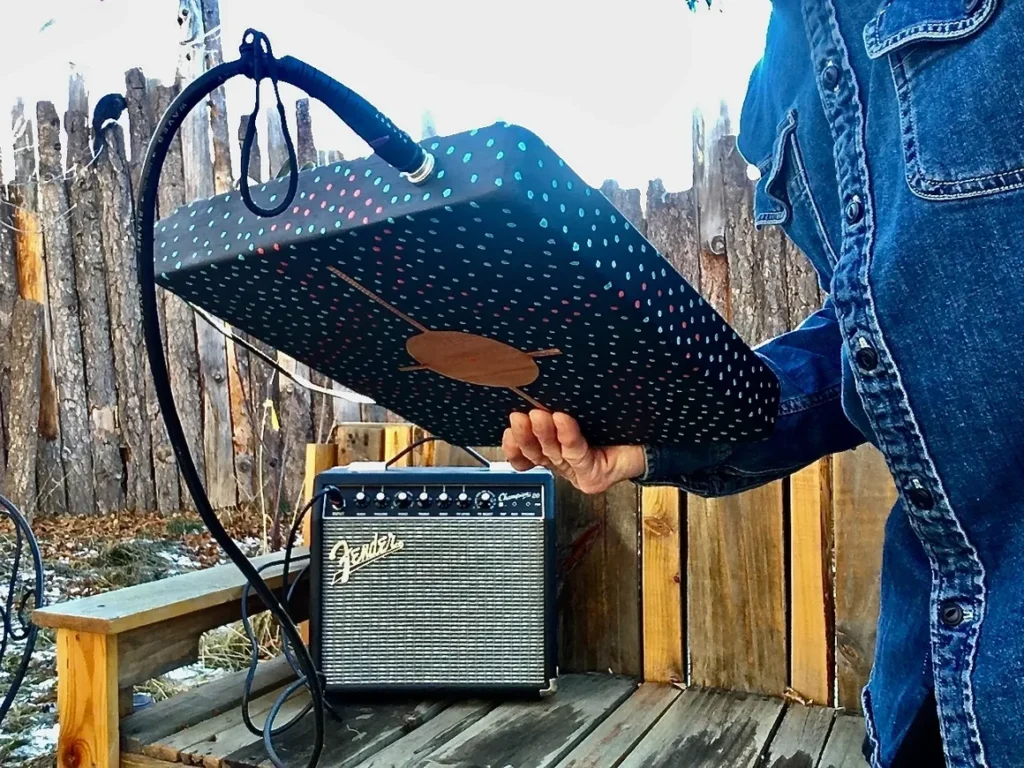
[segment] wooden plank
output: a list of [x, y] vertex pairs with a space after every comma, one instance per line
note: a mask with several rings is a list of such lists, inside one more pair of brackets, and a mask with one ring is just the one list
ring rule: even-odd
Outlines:
[[692, 286], [698, 287], [700, 282], [699, 236], [695, 196], [693, 189], [681, 192], [667, 193], [660, 178], [649, 182], [647, 194], [647, 237], [656, 248]]
[[781, 700], [747, 694], [714, 692], [689, 688], [681, 694], [665, 714], [621, 764], [622, 768], [669, 768], [684, 764], [689, 768], [716, 768], [720, 766], [732, 768], [751, 768], [755, 766], [782, 713], [784, 705]]
[[860, 712], [860, 693], [868, 678], [873, 658], [879, 603], [879, 587], [885, 522], [897, 497], [896, 490], [881, 453], [869, 444], [833, 457], [834, 526], [835, 530], [835, 601], [836, 663], [838, 682], [838, 705], [855, 712]]
[[[232, 188], [233, 178], [230, 150], [230, 136], [229, 123], [226, 105], [226, 92], [224, 86], [220, 86], [208, 96], [213, 154], [214, 187], [216, 194], [224, 194]], [[223, 62], [223, 54], [219, 0], [200, 0], [204, 36], [203, 45], [205, 68], [209, 70]]]
[[[17, 269], [15, 260], [14, 241], [13, 210], [9, 202], [6, 185], [0, 184], [0, 487], [5, 487], [7, 442], [7, 431], [9, 427], [8, 411], [10, 392], [10, 384], [7, 372], [7, 350], [14, 305], [18, 297], [17, 282]], [[2, 169], [0, 169], [0, 183], [2, 181]]]
[[[124, 719], [121, 723], [122, 750], [135, 753], [173, 734], [225, 712], [237, 712], [241, 701], [242, 685], [248, 670], [243, 670], [205, 684], [195, 689], [159, 702]], [[294, 673], [284, 657], [280, 656], [259, 664], [253, 683], [252, 694], [255, 698], [277, 689], [294, 678]]]
[[587, 495], [579, 492], [569, 482], [559, 479], [556, 483], [556, 538], [559, 574], [560, 666], [564, 672], [599, 671], [638, 676], [642, 674], [642, 652], [640, 603], [639, 498], [637, 486], [628, 482], [618, 483], [603, 494]]
[[121, 754], [120, 768], [166, 768], [181, 764], [155, 759], [144, 755], [134, 754]]
[[62, 449], [61, 462], [62, 477], [58, 479], [67, 495], [67, 511], [76, 515], [91, 514], [96, 511], [92, 463], [93, 459], [86, 390], [83, 349], [70, 222], [70, 204], [64, 179], [61, 137], [61, 124], [52, 102], [40, 101], [36, 107], [39, 133], [39, 207], [46, 253], [46, 270], [54, 354], [52, 367], [59, 396], [59, 413]]
[[[169, 588], [170, 580], [164, 580], [122, 588], [113, 593], [101, 594], [44, 607], [31, 613], [33, 622], [39, 626], [55, 628], [66, 628], [99, 634], [117, 634], [202, 610], [213, 606], [240, 601], [246, 580], [233, 563], [208, 569], [173, 576], [173, 589]], [[263, 572], [264, 579], [272, 588], [281, 584], [281, 572], [279, 566]], [[252, 558], [252, 563], [257, 567], [269, 561], [281, 559], [281, 552]], [[306, 548], [296, 548], [296, 556], [306, 552]]]
[[383, 425], [369, 425], [356, 423], [339, 425], [334, 434], [334, 439], [337, 444], [337, 462], [340, 467], [356, 461], [382, 461], [384, 457], [384, 430]]
[[[310, 444], [306, 446], [306, 454], [303, 490], [303, 504], [307, 504], [313, 496], [316, 477], [319, 473], [338, 465], [338, 453], [336, 444]], [[308, 547], [311, 543], [311, 537], [313, 510], [308, 510], [303, 521], [302, 534], [304, 542]], [[307, 621], [298, 626], [303, 639], [308, 645], [309, 639], [309, 626]]]
[[681, 494], [675, 487], [643, 487], [641, 495], [642, 553], [643, 647], [644, 680], [656, 682], [685, 682], [683, 609], [681, 527], [685, 518]]
[[125, 504], [125, 467], [120, 448], [121, 443], [117, 417], [117, 392], [101, 227], [101, 202], [96, 168], [91, 165], [90, 114], [83, 81], [74, 74], [69, 84], [69, 108], [64, 117], [68, 143], [66, 165], [69, 178], [68, 188], [71, 208], [70, 224], [74, 255], [74, 273], [80, 322], [89, 426], [92, 449], [92, 480], [97, 512], [106, 514], [121, 510]]
[[481, 765], [547, 767], [556, 765], [620, 704], [636, 690], [636, 684], [631, 679], [608, 675], [567, 675], [559, 678], [557, 694], [538, 702], [511, 702], [503, 704], [459, 734], [445, 745], [414, 765], [423, 768], [475, 768]]
[[728, 263], [726, 256], [725, 223], [725, 204], [723, 184], [723, 139], [729, 132], [728, 115], [722, 114], [711, 130], [710, 135], [705, 136], [703, 120], [699, 112], [695, 112], [693, 125], [694, 141], [694, 188], [697, 194], [700, 241], [700, 272], [701, 276], [700, 293], [726, 318], [730, 317], [730, 293]]
[[57, 663], [57, 714], [60, 726], [57, 748], [57, 768], [117, 768], [119, 761], [117, 660], [117, 638], [67, 629], [57, 631], [56, 645]]
[[101, 223], [118, 399], [118, 417], [125, 451], [127, 484], [126, 505], [129, 510], [149, 511], [155, 507], [155, 493], [151, 461], [151, 437], [144, 387], [139, 387], [140, 377], [150, 376], [142, 339], [138, 330], [141, 326], [141, 310], [134, 250], [133, 206], [122, 131], [116, 124], [106, 129], [106, 148], [96, 163], [102, 207]]
[[600, 191], [633, 225], [641, 234], [646, 234], [647, 227], [641, 202], [640, 189], [622, 189], [615, 180], [608, 180], [603, 183]]
[[692, 682], [703, 686], [782, 695], [787, 683], [786, 636], [786, 601], [784, 563], [782, 484], [778, 482], [739, 495], [712, 500], [691, 496], [688, 501], [688, 629]]
[[796, 245], [782, 235], [787, 290], [788, 328], [796, 328], [807, 317], [821, 307], [823, 300], [817, 274], [809, 261]]
[[38, 302], [17, 297], [13, 309], [10, 328], [10, 338], [4, 345], [7, 350], [5, 372], [10, 385], [5, 402], [8, 421], [8, 435], [10, 450], [3, 493], [31, 520], [36, 510], [37, 493], [36, 464], [37, 459], [40, 379], [43, 341], [43, 307]]
[[458, 703], [446, 708], [433, 718], [359, 764], [356, 768], [404, 768], [415, 764], [427, 755], [441, 747], [463, 731], [477, 722], [494, 708], [495, 703], [491, 701], [467, 701]]
[[791, 477], [790, 506], [790, 569], [789, 578], [791, 626], [791, 687], [804, 698], [814, 703], [828, 705], [833, 703], [834, 661], [834, 609], [832, 579], [832, 517], [831, 460], [827, 457], [797, 472]]
[[25, 207], [34, 212], [38, 210], [37, 195], [36, 149], [35, 144], [36, 135], [31, 115], [26, 113], [25, 104], [22, 98], [18, 97], [12, 109], [12, 132], [14, 159], [14, 177], [19, 186], [19, 194]]
[[680, 689], [673, 686], [647, 682], [640, 686], [634, 694], [621, 705], [558, 764], [557, 768], [604, 768], [617, 765], [641, 740], [680, 694]]
[[[371, 706], [363, 704], [345, 704], [339, 708], [343, 727], [328, 728], [329, 733], [319, 764], [333, 768], [351, 768], [401, 738], [403, 734], [418, 727], [442, 712], [446, 704], [436, 701], [408, 702]], [[307, 716], [291, 730], [277, 740], [275, 746], [285, 765], [307, 765], [311, 755], [313, 743], [313, 717]], [[261, 741], [228, 754], [224, 763], [239, 768], [272, 768]]]
[[[193, 460], [201, 477], [205, 477], [205, 458], [201, 418], [203, 410], [193, 405], [201, 402], [199, 383], [199, 363], [194, 312], [183, 300], [160, 286], [156, 291], [163, 310], [163, 329], [165, 340], [165, 352], [172, 392], [178, 408], [178, 413]], [[166, 217], [186, 201], [181, 131], [172, 140], [160, 176], [158, 191], [159, 216]], [[159, 84], [152, 88], [155, 114], [163, 115], [179, 92], [178, 84], [164, 86]], [[186, 509], [194, 509], [195, 505], [184, 483], [180, 481], [180, 505]], [[181, 407], [191, 403], [192, 407]]]
[[835, 719], [830, 736], [820, 760], [817, 765], [821, 768], [862, 768], [867, 765], [862, 753], [861, 748], [865, 735], [865, 727], [864, 720], [858, 716], [847, 714], [838, 714]]
[[815, 768], [830, 731], [835, 711], [827, 708], [796, 705], [789, 705], [781, 723], [772, 740], [761, 764], [767, 768]]
[[[408, 424], [387, 424], [384, 429], [384, 460], [389, 461], [408, 448], [415, 441], [414, 428]], [[394, 467], [408, 467], [413, 465], [412, 454], [407, 454], [395, 462]]]

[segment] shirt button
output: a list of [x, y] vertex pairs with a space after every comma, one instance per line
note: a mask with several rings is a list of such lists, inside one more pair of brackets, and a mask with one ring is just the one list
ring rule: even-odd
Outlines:
[[931, 510], [934, 506], [934, 496], [929, 490], [920, 486], [910, 488], [908, 492], [908, 497], [913, 504], [920, 509], [925, 510]]
[[833, 89], [838, 85], [840, 74], [838, 68], [833, 64], [828, 64], [823, 70], [821, 74], [822, 84], [828, 89]]
[[862, 337], [858, 339], [858, 349], [855, 354], [856, 361], [859, 367], [866, 371], [873, 371], [877, 366], [879, 361], [877, 351]]
[[863, 215], [863, 205], [859, 196], [855, 195], [846, 206], [845, 213], [847, 222], [852, 225], [860, 221]]
[[940, 616], [942, 623], [949, 627], [955, 627], [962, 623], [964, 619], [964, 613], [962, 608], [958, 603], [951, 601], [947, 601], [942, 604], [940, 608]]

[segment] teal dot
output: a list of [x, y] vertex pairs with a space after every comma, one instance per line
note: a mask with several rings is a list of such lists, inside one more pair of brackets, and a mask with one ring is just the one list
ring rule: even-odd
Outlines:
[[320, 234], [325, 234], [326, 232], [326, 228], [324, 227], [323, 226], [320, 230]]
[[486, 146], [489, 148], [493, 146], [495, 142], [493, 138], [491, 138], [486, 142]]
[[463, 163], [467, 163], [471, 160], [472, 156], [472, 152], [466, 152], [463, 156], [462, 161]]
[[446, 188], [443, 192], [443, 197], [448, 198], [451, 194], [452, 190], [450, 188]]
[[255, 247], [255, 245], [251, 243], [250, 243], [248, 247], [248, 249], [250, 252], [254, 251]]
[[516, 228], [516, 223], [512, 222], [507, 222], [507, 227], [512, 228]]
[[178, 251], [174, 251], [171, 255], [171, 258], [176, 258], [178, 255]]
[[364, 174], [364, 177], [368, 178], [369, 177], [372, 175], [372, 171], [371, 169], [367, 169]]
[[528, 199], [533, 200], [535, 195], [533, 191], [532, 190], [528, 190], [527, 195]]
[[343, 172], [344, 175], [348, 175], [350, 173], [351, 169], [350, 167], [346, 167]]
[[587, 245], [588, 247], [592, 247], [592, 241], [591, 239], [587, 239]]
[[562, 230], [564, 234], [567, 234], [568, 232], [568, 227], [565, 225], [563, 225]]
[[329, 208], [329, 210], [330, 212], [334, 212], [336, 208], [336, 206], [335, 205], [331, 205]]
[[318, 183], [321, 181], [321, 177], [319, 175], [314, 178], [314, 183]]
[[496, 186], [502, 186], [503, 182], [502, 178], [501, 177], [497, 177], [494, 182]]
[[336, 220], [334, 226], [336, 227], [334, 228], [339, 228], [342, 226], [342, 222], [340, 220]]
[[379, 186], [383, 178], [379, 176], [375, 178], [374, 183], [375, 186]]
[[439, 142], [435, 142], [430, 145], [430, 150], [434, 150], [438, 149], [440, 145]]
[[245, 259], [243, 254], [238, 254], [237, 259], [240, 261], [244, 261]]
[[517, 171], [514, 173], [514, 177], [516, 181], [520, 181], [522, 180], [522, 176], [521, 172]]
[[390, 191], [391, 185], [386, 183], [382, 189], [382, 193], [386, 193]]
[[540, 221], [540, 225], [543, 229], [548, 227], [548, 222], [546, 218], [542, 218]]
[[542, 194], [542, 198], [544, 202], [548, 202], [549, 201], [549, 197], [547, 193], [546, 192]]
[[271, 203], [275, 202], [277, 199], [277, 195], [271, 195], [270, 200]]
[[446, 171], [442, 170], [438, 172], [437, 177], [439, 179], [443, 179], [445, 175], [445, 172]]
[[542, 159], [538, 159], [537, 163], [539, 168], [543, 168], [544, 166], [543, 160]]
[[504, 157], [504, 153], [503, 151], [499, 151], [496, 156], [496, 159], [500, 160]]
[[471, 183], [475, 183], [479, 179], [478, 175], [474, 173], [474, 174], [471, 175], [470, 179]]
[[431, 195], [429, 194], [431, 193], [428, 192], [424, 193], [422, 199], [425, 201], [429, 200]]
[[526, 146], [525, 142], [520, 141], [517, 146], [521, 151], [525, 151], [526, 150]]
[[585, 191], [585, 195], [589, 197], [590, 195], [591, 197], [591, 190], [590, 188], [586, 188]]
[[391, 201], [392, 204], [396, 203], [398, 200], [398, 196], [392, 196]]
[[470, 136], [474, 136], [478, 134], [479, 130], [480, 129], [473, 128], [469, 133]]
[[182, 264], [180, 261], [175, 264], [175, 269], [177, 270], [181, 268]]
[[631, 254], [634, 250], [634, 249], [633, 245], [630, 245], [628, 246], [628, 250]]
[[598, 261], [595, 261], [595, 267], [599, 268], [601, 267], [601, 263], [600, 260], [596, 260]]
[[308, 234], [309, 233], [313, 233], [314, 231], [314, 225], [309, 225], [307, 229]]
[[412, 199], [412, 195], [408, 193], [404, 196], [403, 200], [404, 202], [408, 202]]
[[578, 242], [574, 242], [573, 245], [573, 251], [578, 251], [580, 250], [580, 246]]
[[583, 218], [585, 215], [584, 209], [579, 207], [578, 212], [579, 217]]
[[564, 203], [562, 204], [560, 204], [560, 211], [563, 213], [567, 212], [566, 211], [566, 207]]
[[264, 228], [260, 228], [257, 234], [261, 236], [264, 234]]
[[454, 153], [455, 149], [456, 148], [452, 145], [447, 148], [446, 153], [448, 155], [450, 155]]
[[567, 189], [571, 190], [573, 189], [573, 185], [572, 181], [567, 181], [566, 184]]

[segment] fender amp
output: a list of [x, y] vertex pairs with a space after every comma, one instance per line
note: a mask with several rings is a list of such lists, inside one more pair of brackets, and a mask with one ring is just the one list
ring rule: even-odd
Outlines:
[[554, 691], [556, 661], [553, 475], [541, 468], [519, 473], [503, 462], [484, 467], [388, 467], [374, 461], [330, 469], [316, 477], [315, 491], [336, 487], [312, 512], [310, 644], [329, 691], [366, 692], [451, 690], [489, 693], [537, 695]]

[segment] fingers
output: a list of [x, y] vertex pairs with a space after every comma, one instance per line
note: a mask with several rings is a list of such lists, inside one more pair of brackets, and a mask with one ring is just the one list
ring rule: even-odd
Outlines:
[[535, 409], [529, 415], [533, 433], [540, 445], [541, 450], [553, 467], [559, 467], [563, 462], [562, 447], [559, 442], [558, 436], [552, 414], [543, 410]]
[[530, 417], [526, 414], [516, 412], [512, 414], [510, 418], [511, 431], [519, 450], [523, 456], [535, 465], [544, 465], [548, 464], [541, 446], [534, 433]]
[[523, 455], [515, 438], [511, 428], [506, 428], [503, 435], [502, 444], [502, 449], [507, 459], [514, 469], [518, 471], [525, 471], [531, 469], [535, 464]]
[[552, 419], [552, 424], [557, 434], [557, 440], [560, 445], [560, 454], [576, 473], [582, 475], [588, 474], [594, 469], [595, 453], [591, 449], [582, 433], [576, 420], [564, 413], [556, 413]]

